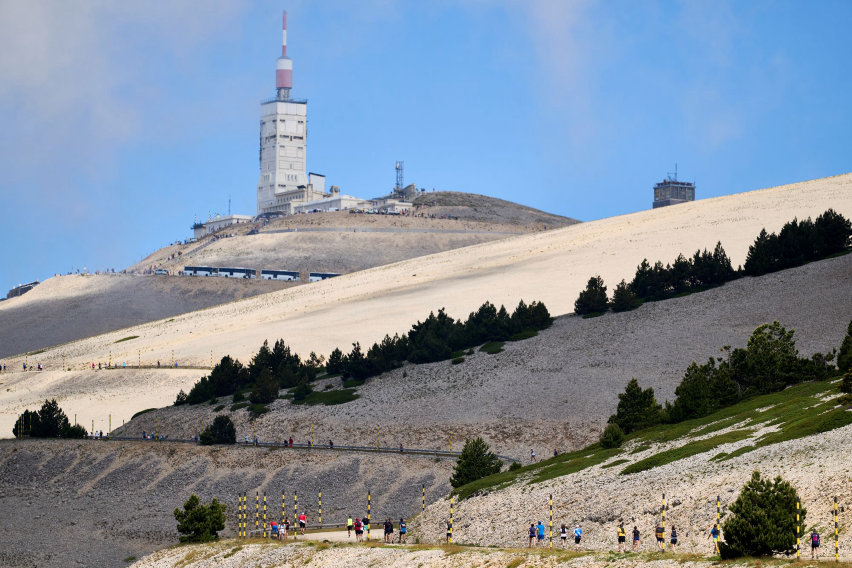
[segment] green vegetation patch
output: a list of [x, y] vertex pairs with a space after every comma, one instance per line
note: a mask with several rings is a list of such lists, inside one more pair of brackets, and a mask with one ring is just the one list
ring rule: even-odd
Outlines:
[[131, 418], [131, 420], [136, 418], [137, 417], [147, 413], [150, 412], [157, 410], [156, 408], [150, 408], [148, 409], [142, 410], [134, 414]]
[[138, 338], [140, 336], [136, 335], [131, 335], [133, 336], [128, 336], [115, 341], [114, 343], [119, 343], [127, 341]]
[[29, 352], [25, 355], [29, 355], [28, 356], [41, 354], [46, 352], [46, 349], [40, 349], [40, 350]]
[[475, 493], [485, 490], [496, 490], [516, 482], [520, 477], [532, 475], [529, 483], [537, 483], [579, 471], [603, 462], [615, 456], [620, 452], [620, 448], [602, 449], [598, 443], [574, 452], [559, 455], [540, 462], [517, 468], [514, 463], [511, 469], [480, 479], [457, 488], [453, 492], [462, 500]]
[[230, 410], [232, 412], [248, 407], [252, 403], [246, 402], [238, 402], [240, 403], [235, 403], [231, 405]]
[[709, 451], [723, 444], [732, 443], [745, 439], [752, 434], [752, 430], [737, 430], [702, 440], [688, 442], [687, 444], [655, 454], [632, 464], [621, 471], [622, 475], [641, 472], [695, 455]]
[[346, 379], [342, 381], [343, 387], [348, 389], [355, 388], [361, 386], [365, 383], [365, 380], [350, 379]]
[[222, 404], [220, 405], [219, 405], [214, 408], [214, 412], [218, 412], [223, 410], [226, 407], [224, 406], [226, 405]]
[[451, 360], [451, 364], [454, 365], [460, 364], [464, 362], [466, 358], [462, 357], [456, 357]]
[[521, 341], [537, 336], [538, 334], [537, 330], [527, 329], [512, 335], [509, 339], [509, 341]]
[[596, 445], [581, 451], [563, 455], [567, 458], [561, 461], [559, 456], [551, 459], [554, 463], [543, 468], [533, 478], [531, 482], [536, 483], [548, 480], [565, 475], [578, 472], [603, 462], [619, 454], [621, 450], [617, 448], [603, 449]]
[[629, 459], [620, 459], [616, 460], [612, 461], [614, 462], [607, 463], [602, 465], [601, 468], [609, 468], [626, 463], [630, 461]]
[[726, 461], [747, 453], [757, 448], [753, 445], [747, 445], [739, 448], [738, 449], [726, 454], [723, 452], [717, 461]]
[[335, 405], [347, 403], [356, 400], [359, 396], [354, 389], [342, 389], [336, 390], [317, 392], [310, 392], [303, 401], [294, 401], [293, 404], [318, 405]]
[[640, 444], [634, 449], [630, 452], [630, 455], [632, 455], [640, 453], [651, 448], [651, 444]]
[[269, 407], [265, 404], [256, 403], [258, 404], [250, 404], [248, 408], [252, 416], [256, 418], [257, 417], [268, 412], [269, 412]]
[[505, 343], [502, 341], [492, 341], [484, 344], [480, 347], [480, 351], [489, 354], [495, 354], [499, 353], [503, 351], [503, 347]]

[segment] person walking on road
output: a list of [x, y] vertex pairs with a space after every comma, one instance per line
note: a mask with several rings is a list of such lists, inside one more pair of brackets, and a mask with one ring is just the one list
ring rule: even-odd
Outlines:
[[579, 524], [577, 524], [574, 530], [574, 537], [575, 549], [578, 550], [580, 549], [580, 545], [583, 537], [582, 530]]
[[351, 517], [351, 515], [350, 514], [347, 518], [347, 526], [348, 538], [351, 537], [351, 533], [353, 528], [353, 521]]
[[619, 553], [623, 553], [624, 551], [626, 536], [625, 530], [623, 525], [623, 521], [620, 521], [617, 528], [618, 550]]
[[719, 550], [718, 543], [721, 532], [719, 528], [718, 524], [714, 524], [708, 534], [708, 538], [712, 538], [714, 545], [714, 553], [718, 554]]
[[635, 524], [632, 533], [632, 552], [639, 552], [641, 548], [640, 533], [638, 528]]

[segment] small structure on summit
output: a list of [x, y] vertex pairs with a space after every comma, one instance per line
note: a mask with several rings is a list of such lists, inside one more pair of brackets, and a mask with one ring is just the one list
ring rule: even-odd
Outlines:
[[670, 171], [664, 180], [654, 185], [654, 196], [653, 209], [695, 200], [695, 183], [679, 181], [677, 178], [677, 165], [673, 175]]

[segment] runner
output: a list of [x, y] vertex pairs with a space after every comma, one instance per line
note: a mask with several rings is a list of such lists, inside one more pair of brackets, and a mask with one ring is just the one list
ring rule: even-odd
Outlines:
[[718, 524], [714, 524], [708, 535], [708, 538], [712, 538], [714, 545], [714, 553], [719, 553], [718, 540], [719, 542], [720, 530]]
[[678, 537], [677, 530], [674, 524], [671, 527], [671, 550], [673, 553], [676, 551], [676, 547], [678, 542]]
[[353, 521], [351, 517], [351, 515], [350, 514], [347, 518], [347, 526], [348, 538], [351, 537], [351, 533], [353, 528]]
[[575, 549], [578, 550], [580, 549], [580, 545], [583, 537], [582, 534], [582, 530], [579, 524], [577, 524], [573, 532], [574, 536]]
[[298, 518], [299, 522], [299, 526], [301, 534], [304, 535], [307, 521], [307, 519], [306, 515], [303, 511], [299, 516]]
[[535, 452], [533, 448], [532, 447], [530, 451], [531, 457], [531, 461], [533, 464], [536, 460], [536, 456]]
[[819, 557], [820, 537], [819, 533], [817, 531], [814, 527], [811, 534], [811, 547], [812, 559]]
[[283, 539], [281, 534], [279, 531], [279, 539], [282, 540], [287, 538], [290, 527], [289, 517], [284, 520], [283, 529]]
[[561, 525], [560, 533], [561, 543], [562, 543], [562, 547], [565, 548], [567, 540], [567, 528], [565, 524]]
[[386, 518], [384, 525], [384, 539], [385, 543], [391, 543], [392, 541], [393, 528], [393, 524], [390, 518]]
[[617, 528], [618, 546], [618, 552], [623, 554], [626, 539], [626, 535], [623, 524], [623, 521], [620, 521]]
[[656, 545], [659, 550], [664, 550], [664, 543], [665, 537], [664, 528], [659, 524], [655, 527], [655, 531]]
[[406, 543], [407, 526], [403, 518], [400, 518], [399, 523], [399, 543]]
[[545, 531], [545, 527], [540, 520], [537, 525], [537, 537], [538, 545], [544, 546]]
[[635, 552], [639, 552], [641, 547], [640, 536], [640, 532], [635, 524], [632, 533], [632, 550]]
[[528, 546], [532, 548], [534, 541], [536, 533], [535, 525], [531, 522], [528, 531]]
[[355, 521], [354, 526], [356, 537], [356, 542], [362, 542], [363, 526], [360, 518], [356, 518]]

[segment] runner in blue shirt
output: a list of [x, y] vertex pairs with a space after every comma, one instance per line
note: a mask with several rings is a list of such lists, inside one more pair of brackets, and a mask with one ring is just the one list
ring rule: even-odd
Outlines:
[[581, 541], [582, 539], [582, 529], [581, 529], [579, 524], [575, 527], [574, 531], [574, 535], [575, 549], [579, 550]]
[[539, 521], [537, 525], [537, 535], [538, 543], [542, 545], [545, 537], [545, 528], [541, 521]]

